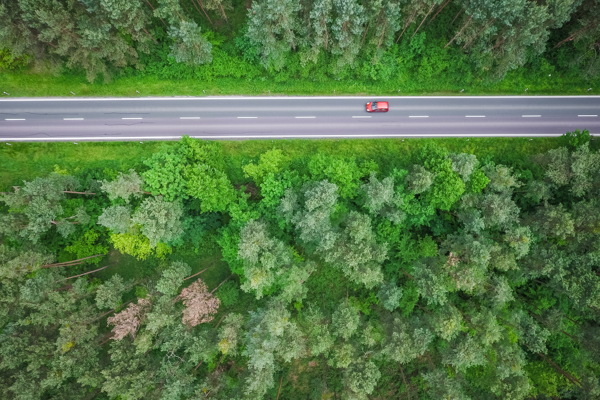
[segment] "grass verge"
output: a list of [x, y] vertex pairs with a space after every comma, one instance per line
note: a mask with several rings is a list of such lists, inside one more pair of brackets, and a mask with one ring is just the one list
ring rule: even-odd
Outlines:
[[280, 82], [266, 75], [251, 79], [227, 78], [214, 78], [210, 80], [185, 79], [177, 80], [167, 80], [152, 76], [137, 76], [117, 77], [107, 83], [90, 83], [81, 75], [66, 74], [55, 76], [24, 71], [0, 73], [0, 92], [10, 93], [10, 97], [93, 96], [121, 96], [126, 97], [149, 96], [206, 96], [229, 95], [421, 95], [563, 95], [600, 94], [600, 79], [594, 80], [554, 74], [527, 73], [527, 71], [520, 70], [508, 74], [502, 81], [494, 83], [479, 82], [471, 83], [458, 83], [454, 80], [435, 80], [420, 82], [408, 78], [402, 79], [371, 81], [349, 80], [332, 80], [290, 79]]
[[[490, 159], [502, 163], [508, 163], [517, 167], [525, 164], [529, 155], [543, 152], [551, 148], [560, 146], [561, 142], [554, 138], [441, 138], [439, 139], [352, 139], [330, 140], [268, 140], [222, 141], [223, 150], [227, 158], [228, 172], [234, 183], [242, 183], [241, 167], [262, 153], [273, 148], [280, 149], [293, 158], [303, 158], [319, 152], [326, 152], [330, 154], [352, 156], [362, 159], [372, 159], [384, 166], [401, 166], [409, 164], [423, 144], [431, 141], [443, 146], [454, 152], [463, 152], [475, 154], [482, 160]], [[70, 143], [16, 143], [0, 146], [0, 190], [5, 190], [10, 187], [57, 170], [73, 174], [78, 174], [90, 170], [98, 170], [110, 169], [118, 171], [125, 171], [138, 165], [152, 153], [162, 148], [172, 146], [175, 142], [83, 142], [78, 144]], [[595, 146], [600, 140], [593, 140]]]

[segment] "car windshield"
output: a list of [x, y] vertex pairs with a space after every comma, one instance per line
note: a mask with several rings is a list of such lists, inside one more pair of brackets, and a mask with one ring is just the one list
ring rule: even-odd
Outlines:
[[377, 109], [377, 105], [378, 103], [377, 102], [373, 102], [372, 105], [372, 109]]

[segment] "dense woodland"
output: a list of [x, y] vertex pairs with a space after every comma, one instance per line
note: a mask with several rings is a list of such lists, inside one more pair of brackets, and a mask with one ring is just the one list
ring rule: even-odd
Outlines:
[[532, 73], [539, 72], [549, 75], [557, 69], [566, 75], [597, 77], [600, 70], [600, 0], [244, 0], [0, 0], [0, 69], [18, 68], [28, 64], [51, 70], [56, 68], [85, 73], [90, 81], [121, 75], [148, 74], [166, 79], [191, 78], [206, 80], [221, 77], [254, 79], [269, 77], [283, 81], [295, 76], [317, 80], [343, 79], [426, 81], [444, 74], [467, 84], [476, 80], [499, 80], [509, 71], [525, 65]]
[[600, 397], [600, 154], [585, 131], [566, 135], [557, 147], [510, 166], [471, 154], [450, 152], [439, 142], [427, 142], [413, 158], [382, 161], [321, 153], [303, 157], [292, 157], [276, 146], [244, 164], [235, 185], [220, 143], [185, 139], [153, 154], [131, 170], [82, 169], [70, 174], [62, 170], [24, 182], [0, 195], [0, 397], [7, 399], [466, 399], [596, 399]]

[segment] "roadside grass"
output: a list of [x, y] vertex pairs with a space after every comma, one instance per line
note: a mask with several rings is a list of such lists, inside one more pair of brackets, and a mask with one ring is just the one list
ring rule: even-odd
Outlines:
[[[479, 159], [525, 167], [528, 163], [528, 156], [546, 151], [562, 144], [559, 138], [440, 138], [432, 139], [409, 138], [405, 139], [383, 139], [267, 140], [221, 141], [227, 162], [228, 173], [235, 184], [243, 184], [245, 180], [241, 167], [251, 161], [255, 161], [261, 153], [274, 148], [280, 149], [290, 157], [296, 159], [307, 158], [319, 151], [338, 156], [352, 156], [362, 160], [371, 159], [377, 161], [384, 172], [395, 167], [404, 167], [410, 165], [414, 160], [415, 155], [424, 144], [431, 143], [445, 147], [452, 152], [465, 152], [477, 155]], [[10, 187], [57, 170], [73, 174], [78, 174], [88, 171], [126, 171], [139, 165], [154, 152], [174, 145], [177, 142], [102, 142], [58, 143], [16, 143], [0, 145], [0, 190], [6, 190]], [[600, 140], [593, 139], [593, 146], [600, 146]]]
[[266, 74], [253, 78], [214, 77], [210, 79], [166, 79], [150, 75], [115, 77], [108, 83], [100, 82], [89, 83], [83, 75], [71, 73], [60, 74], [56, 76], [24, 70], [0, 73], [0, 92], [10, 93], [10, 97], [67, 97], [114, 96], [118, 97], [171, 96], [267, 95], [361, 95], [365, 96], [406, 95], [563, 95], [600, 94], [600, 79], [595, 79], [534, 71], [520, 70], [509, 73], [502, 81], [492, 83], [473, 79], [470, 83], [457, 83], [461, 80], [438, 77], [427, 79], [415, 79], [408, 77], [376, 81], [355, 79], [339, 80], [329, 79], [291, 78], [280, 81]]
[[19, 185], [25, 180], [31, 180], [37, 177], [46, 175], [52, 171], [59, 170], [72, 174], [76, 174], [91, 169], [125, 171], [136, 166], [150, 154], [165, 146], [171, 146], [176, 142], [155, 142], [80, 142], [76, 144], [71, 142], [61, 143], [19, 143], [3, 144], [0, 148], [0, 189], [5, 190], [12, 185]]

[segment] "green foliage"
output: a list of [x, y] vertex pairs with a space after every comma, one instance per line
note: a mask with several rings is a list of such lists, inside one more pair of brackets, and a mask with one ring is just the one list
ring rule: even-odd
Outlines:
[[369, 174], [369, 165], [365, 164], [361, 165], [353, 158], [332, 157], [322, 153], [318, 153], [309, 160], [308, 165], [309, 172], [314, 180], [327, 180], [338, 186], [339, 193], [342, 198], [352, 198], [357, 196], [361, 178]]
[[0, 70], [12, 70], [21, 69], [27, 65], [31, 60], [29, 56], [24, 56], [16, 57], [12, 54], [10, 50], [6, 49], [0, 49]]
[[[102, 237], [102, 232], [96, 229], [90, 229], [70, 244], [64, 248], [64, 250], [75, 255], [77, 259], [95, 255], [106, 255], [109, 249], [104, 242], [105, 238]], [[96, 257], [85, 260], [86, 263], [97, 264], [103, 259], [100, 257]]]
[[154, 254], [157, 258], [163, 258], [172, 252], [171, 247], [163, 243], [157, 243], [156, 246], [151, 246], [149, 239], [145, 236], [140, 234], [135, 234], [125, 233], [121, 234], [117, 233], [112, 233], [110, 236], [110, 240], [115, 248], [122, 253], [131, 255], [140, 260], [144, 260]]
[[119, 307], [122, 303], [122, 296], [127, 288], [126, 283], [119, 274], [114, 275], [108, 280], [98, 287], [95, 298], [96, 304], [99, 309], [114, 309]]
[[281, 150], [277, 149], [272, 149], [260, 155], [259, 164], [249, 163], [243, 166], [244, 174], [249, 177], [258, 185], [262, 185], [266, 177], [275, 175], [281, 172], [289, 163], [289, 157], [285, 156]]
[[179, 154], [168, 152], [159, 152], [154, 154], [144, 162], [150, 169], [142, 173], [143, 180], [146, 184], [146, 188], [154, 194], [159, 194], [163, 196], [166, 201], [172, 201], [177, 198], [187, 198], [187, 185], [184, 176], [184, 172], [186, 165], [184, 158]]
[[356, 308], [345, 302], [339, 304], [337, 309], [333, 314], [331, 323], [332, 329], [332, 333], [337, 336], [347, 340], [357, 331], [360, 323], [360, 316]]
[[[95, 391], [106, 397], [239, 399], [331, 397], [362, 399], [376, 397], [525, 399], [531, 397], [592, 398], [597, 394], [598, 348], [600, 226], [597, 177], [597, 151], [593, 141], [573, 149], [564, 148], [527, 159], [511, 145], [496, 153], [458, 141], [438, 142], [399, 158], [405, 142], [361, 142], [365, 152], [347, 152], [347, 142], [281, 144], [282, 150], [260, 159], [272, 145], [247, 142], [225, 145], [184, 138], [180, 143], [160, 146], [159, 152], [178, 155], [183, 168], [182, 191], [169, 202], [160, 195], [140, 194], [140, 182], [128, 166], [101, 172], [86, 168], [78, 180], [92, 186], [94, 180], [123, 183], [119, 196], [65, 194], [62, 187], [84, 187], [65, 175], [35, 179], [2, 196], [0, 239], [0, 396], [8, 398], [85, 398]], [[199, 165], [242, 184], [244, 164], [261, 189], [223, 185], [235, 198], [221, 212], [204, 212], [201, 199], [189, 196], [189, 173]], [[51, 226], [79, 221], [68, 241], [53, 227], [40, 233], [36, 243], [21, 237], [21, 229], [44, 212], [33, 208], [47, 205], [56, 216]], [[330, 170], [326, 179], [315, 181], [310, 165], [330, 155], [358, 178], [346, 182]], [[108, 253], [102, 264], [112, 267], [95, 272], [96, 266], [55, 264], [97, 252]], [[409, 192], [416, 165], [431, 174], [430, 187], [419, 193]], [[210, 322], [197, 317], [214, 313], [193, 290], [203, 293], [224, 305]], [[404, 5], [416, 15], [415, 30], [432, 5], [414, 2]], [[184, 280], [204, 266], [205, 287]], [[352, 196], [339, 196], [340, 185], [356, 189]], [[369, 6], [382, 25], [385, 21], [374, 4]], [[176, 238], [185, 239], [186, 246], [171, 247]], [[542, 193], [532, 196], [529, 189], [542, 188]], [[378, 161], [361, 164], [358, 160], [372, 158]], [[515, 157], [502, 155], [510, 148]]]
[[564, 144], [572, 149], [575, 149], [581, 146], [589, 143], [591, 139], [591, 136], [587, 130], [580, 131], [579, 129], [574, 131], [568, 132], [561, 136], [561, 140], [562, 140]]
[[238, 301], [240, 294], [238, 286], [235, 282], [229, 281], [224, 284], [217, 290], [216, 295], [219, 299], [222, 305], [227, 306], [225, 307], [236, 305]]
[[159, 243], [174, 244], [180, 242], [183, 234], [183, 226], [182, 224], [183, 210], [181, 203], [164, 201], [161, 196], [144, 200], [131, 216], [131, 223], [139, 227], [141, 233], [149, 239], [150, 246], [154, 247]]
[[186, 170], [187, 186], [187, 193], [190, 197], [199, 199], [201, 206], [202, 212], [222, 212], [226, 211], [230, 204], [236, 200], [236, 193], [227, 175], [222, 171], [204, 164], [199, 164], [194, 168], [190, 168]]
[[403, 292], [401, 287], [396, 286], [395, 283], [383, 283], [380, 288], [377, 295], [378, 298], [384, 308], [389, 311], [393, 311], [399, 307], [400, 301], [402, 297]]

